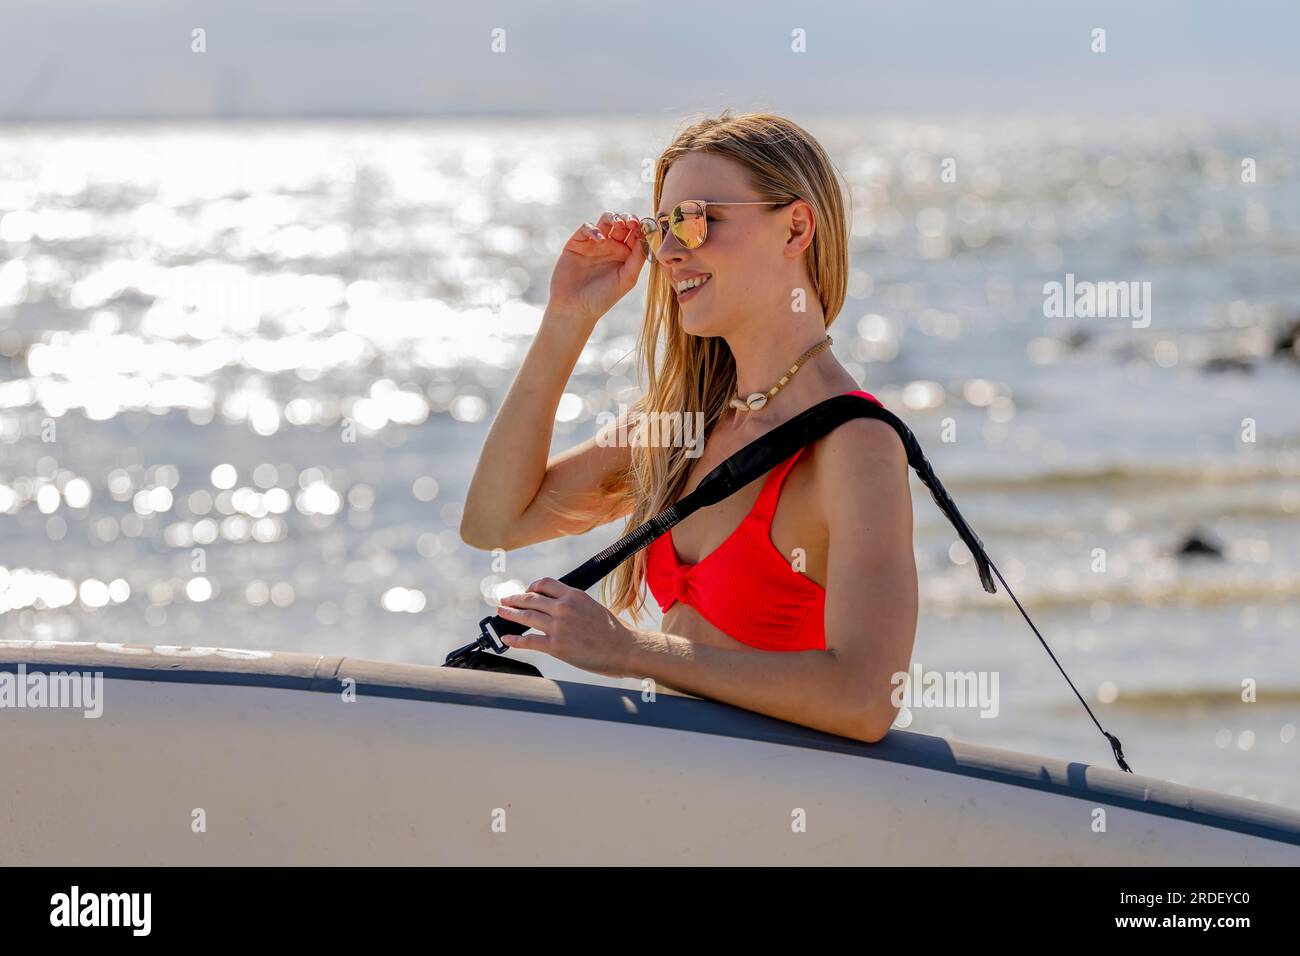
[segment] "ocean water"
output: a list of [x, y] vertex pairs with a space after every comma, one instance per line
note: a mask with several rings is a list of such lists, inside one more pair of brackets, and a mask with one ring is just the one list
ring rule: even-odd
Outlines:
[[[617, 536], [613, 526], [506, 555], [505, 567], [458, 541], [461, 502], [488, 424], [538, 324], [555, 258], [569, 232], [605, 209], [651, 212], [644, 172], [678, 122], [582, 119], [550, 121], [364, 122], [0, 127], [0, 638], [219, 645], [434, 663], [472, 637], [494, 594], [567, 570]], [[938, 473], [1079, 689], [1139, 772], [1300, 808], [1300, 354], [1294, 346], [1300, 306], [1300, 128], [1154, 120], [806, 118], [852, 188], [851, 294], [833, 329], [836, 353], [868, 389], [911, 424]], [[962, 708], [909, 710], [910, 729], [1110, 766], [1110, 750], [1005, 593], [984, 594], [965, 550], [920, 483], [913, 481], [922, 609], [913, 661], [927, 671], [997, 671], [997, 717]], [[556, 449], [591, 435], [597, 416], [635, 395], [634, 339], [646, 280], [599, 324], [558, 409]], [[1045, 316], [1044, 283], [1150, 282], [1145, 316]], [[533, 653], [548, 676], [614, 684]], [[1185, 554], [1193, 534], [1216, 553]]]

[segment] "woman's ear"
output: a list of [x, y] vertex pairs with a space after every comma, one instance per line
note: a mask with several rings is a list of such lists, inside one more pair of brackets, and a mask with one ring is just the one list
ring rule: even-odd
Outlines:
[[789, 217], [789, 235], [787, 241], [786, 254], [792, 257], [801, 256], [812, 243], [816, 226], [816, 218], [814, 210], [806, 200], [798, 199], [786, 210]]

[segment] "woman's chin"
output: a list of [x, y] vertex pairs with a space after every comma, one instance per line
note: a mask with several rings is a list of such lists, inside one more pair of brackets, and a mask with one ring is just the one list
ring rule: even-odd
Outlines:
[[680, 312], [682, 329], [689, 335], [700, 337], [714, 337], [724, 334], [717, 322], [710, 321], [707, 310], [694, 311], [689, 308], [682, 308]]

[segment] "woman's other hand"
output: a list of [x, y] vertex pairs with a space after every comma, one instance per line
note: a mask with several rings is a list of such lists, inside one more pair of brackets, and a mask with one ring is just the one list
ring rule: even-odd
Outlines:
[[531, 584], [524, 593], [501, 597], [497, 611], [500, 616], [542, 632], [541, 634], [503, 635], [501, 640], [511, 647], [542, 651], [573, 666], [609, 677], [623, 678], [634, 646], [634, 631], [587, 593], [550, 578], [544, 578]]
[[628, 214], [605, 212], [595, 224], [583, 223], [566, 242], [552, 275], [548, 311], [569, 315], [593, 325], [635, 286], [646, 258], [639, 219]]

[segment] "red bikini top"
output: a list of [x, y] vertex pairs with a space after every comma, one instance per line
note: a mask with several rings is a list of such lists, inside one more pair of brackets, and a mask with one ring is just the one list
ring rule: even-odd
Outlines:
[[[657, 538], [647, 549], [646, 584], [663, 612], [679, 601], [693, 608], [719, 630], [737, 640], [766, 651], [825, 650], [824, 613], [825, 589], [794, 568], [793, 557], [780, 554], [770, 537], [771, 523], [785, 478], [807, 447], [770, 471], [754, 505], [733, 533], [719, 546], [694, 565], [679, 561], [670, 531]], [[864, 391], [848, 392], [881, 404], [875, 397]]]

